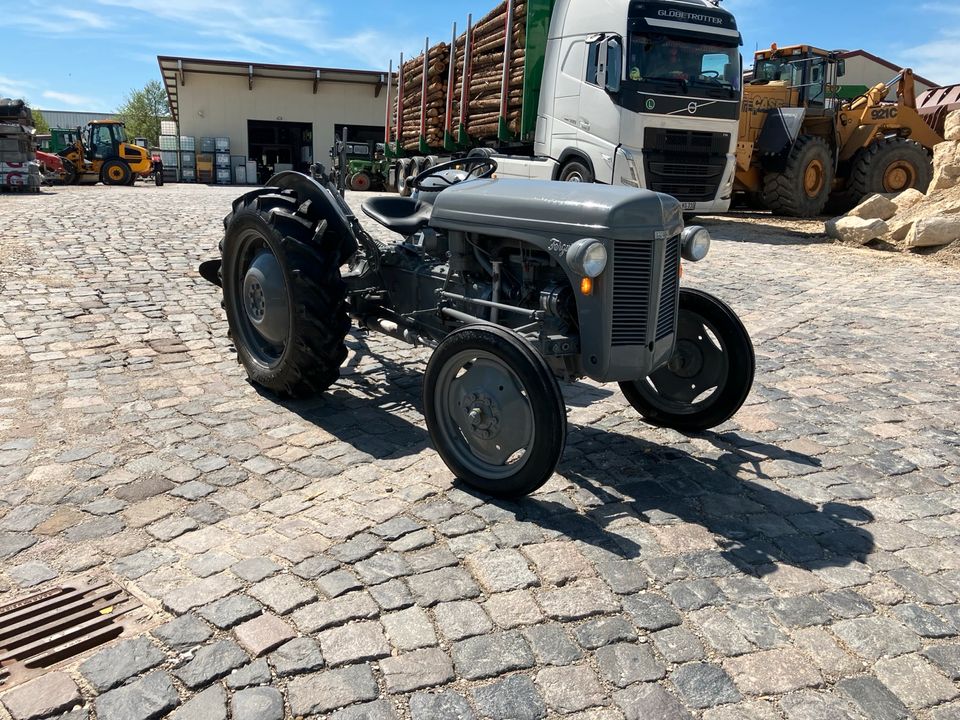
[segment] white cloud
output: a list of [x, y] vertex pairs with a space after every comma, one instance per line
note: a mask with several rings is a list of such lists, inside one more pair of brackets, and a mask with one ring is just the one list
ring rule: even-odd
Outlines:
[[960, 83], [960, 31], [949, 31], [930, 41], [904, 50], [897, 54], [897, 62], [913, 69], [918, 74], [932, 81], [946, 85]]
[[95, 105], [99, 105], [99, 103], [93, 99], [75, 94], [48, 90], [42, 92], [42, 96], [47, 99], [53, 100], [74, 107], [84, 107], [86, 110]]
[[28, 90], [34, 86], [31, 83], [1, 75], [0, 76], [0, 96], [6, 97], [11, 96], [16, 98], [27, 94]]
[[58, 7], [52, 8], [49, 14], [58, 17], [65, 17], [75, 21], [78, 26], [82, 29], [105, 29], [115, 26], [107, 16], [86, 11], [74, 9], [69, 7]]

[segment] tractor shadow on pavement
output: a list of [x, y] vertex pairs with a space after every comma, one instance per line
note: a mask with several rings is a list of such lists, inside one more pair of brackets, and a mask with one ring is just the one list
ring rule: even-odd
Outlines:
[[[576, 486], [572, 494], [581, 506], [580, 512], [566, 493], [548, 493], [510, 502], [491, 499], [462, 486], [466, 490], [548, 530], [602, 549], [613, 559], [646, 559], [669, 557], [697, 565], [691, 575], [722, 576], [739, 572], [761, 578], [785, 564], [808, 570], [844, 567], [864, 561], [874, 548], [873, 536], [860, 526], [874, 519], [868, 511], [854, 505], [835, 501], [819, 506], [784, 493], [762, 475], [754, 473], [757, 481], [742, 479], [759, 455], [818, 466], [817, 459], [737, 438], [753, 457], [733, 451], [730, 443], [711, 433], [700, 434], [722, 450], [718, 457], [695, 456], [677, 448], [658, 445], [635, 436], [571, 424], [568, 438], [571, 446], [556, 472]], [[684, 528], [684, 523], [704, 529], [717, 540], [715, 544], [695, 528]]]

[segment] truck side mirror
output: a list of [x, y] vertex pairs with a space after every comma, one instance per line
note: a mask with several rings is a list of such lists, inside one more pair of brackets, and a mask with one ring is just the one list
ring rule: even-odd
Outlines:
[[621, 87], [621, 83], [623, 67], [622, 65], [623, 61], [621, 43], [618, 38], [612, 37], [604, 41], [604, 45], [603, 52], [606, 59], [605, 76], [603, 79], [603, 86], [608, 93], [613, 94], [619, 93]]
[[837, 64], [837, 74], [838, 78], [845, 76], [845, 59], [840, 59]]

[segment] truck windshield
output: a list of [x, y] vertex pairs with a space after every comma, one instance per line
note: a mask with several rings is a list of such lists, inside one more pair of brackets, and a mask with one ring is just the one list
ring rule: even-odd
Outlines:
[[659, 92], [671, 92], [677, 94], [720, 94], [734, 98], [739, 90], [741, 80], [738, 48], [695, 39], [633, 33], [630, 39], [627, 75], [630, 80], [648, 85], [656, 85]]

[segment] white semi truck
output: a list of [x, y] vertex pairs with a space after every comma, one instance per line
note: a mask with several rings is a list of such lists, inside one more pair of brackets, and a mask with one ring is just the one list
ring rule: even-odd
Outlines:
[[741, 90], [741, 37], [732, 14], [719, 6], [719, 0], [507, 0], [475, 25], [469, 20], [467, 32], [458, 36], [454, 27], [452, 43], [432, 46], [427, 39], [423, 55], [400, 65], [396, 93], [388, 93], [386, 140], [388, 158], [393, 159], [389, 184], [405, 195], [408, 180], [435, 163], [467, 152], [496, 154], [499, 176], [602, 183], [640, 187], [674, 195], [689, 214], [728, 211], [733, 188]]

